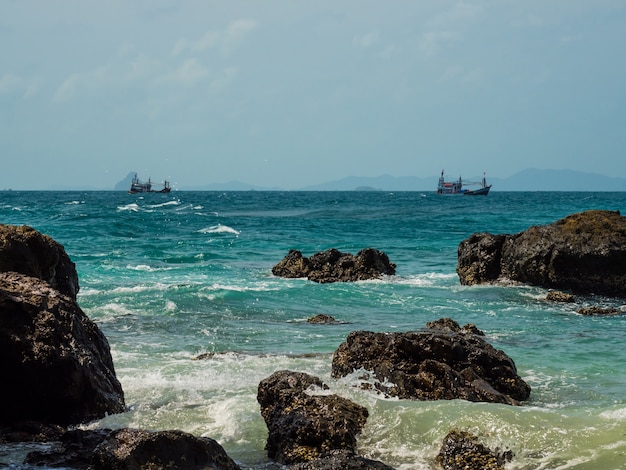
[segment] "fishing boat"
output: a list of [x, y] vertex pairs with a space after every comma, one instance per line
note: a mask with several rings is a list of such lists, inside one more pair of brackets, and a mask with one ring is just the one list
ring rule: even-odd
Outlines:
[[[437, 194], [449, 194], [472, 195], [487, 195], [492, 185], [487, 185], [485, 174], [483, 174], [482, 182], [463, 182], [460, 176], [458, 181], [446, 182], [444, 176], [444, 171], [442, 170], [437, 189]], [[463, 186], [480, 186], [475, 189], [467, 189]]]
[[138, 177], [136, 172], [132, 180], [130, 188], [128, 192], [131, 194], [142, 193], [152, 193], [156, 192], [161, 193], [169, 193], [171, 190], [170, 183], [166, 180], [163, 184], [163, 189], [153, 189], [150, 177], [147, 182], [141, 182]]

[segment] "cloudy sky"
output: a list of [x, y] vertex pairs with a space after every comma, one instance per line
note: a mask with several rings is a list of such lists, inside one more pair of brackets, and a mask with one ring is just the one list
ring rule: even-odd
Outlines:
[[626, 1], [532, 0], [518, 1], [374, 0], [218, 0], [111, 0], [100, 2], [77, 0], [0, 0], [0, 189], [40, 189], [85, 186], [109, 190], [132, 170], [155, 180], [170, 179], [176, 188], [237, 180], [260, 186], [294, 189], [350, 176], [436, 176], [444, 168], [451, 175], [507, 177], [525, 168], [570, 169], [626, 178]]

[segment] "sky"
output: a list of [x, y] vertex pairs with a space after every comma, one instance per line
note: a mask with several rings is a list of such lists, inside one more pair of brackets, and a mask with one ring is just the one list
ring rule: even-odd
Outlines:
[[523, 1], [371, 0], [152, 0], [89, 2], [82, 0], [0, 0], [0, 189], [41, 189], [86, 187], [109, 190], [133, 170], [143, 179], [170, 180], [175, 188], [239, 181], [258, 186], [296, 189], [350, 176], [438, 176], [442, 169], [451, 175], [507, 177], [527, 168], [566, 169], [626, 178], [626, 3], [622, 0], [527, 0]]

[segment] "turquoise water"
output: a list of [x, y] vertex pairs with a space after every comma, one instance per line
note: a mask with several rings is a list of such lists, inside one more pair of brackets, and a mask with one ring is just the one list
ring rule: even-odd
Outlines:
[[[455, 273], [458, 243], [474, 232], [517, 233], [532, 225], [549, 223], [572, 213], [590, 209], [619, 210], [626, 215], [626, 193], [490, 193], [488, 197], [441, 196], [417, 192], [180, 192], [140, 195], [111, 192], [0, 192], [0, 223], [32, 226], [63, 244], [77, 267], [80, 283], [79, 304], [107, 335], [129, 410], [88, 425], [112, 427], [131, 426], [149, 429], [179, 429], [216, 439], [245, 468], [263, 469], [269, 464], [263, 450], [267, 432], [255, 398], [258, 382], [280, 368], [318, 374], [334, 391], [368, 407], [370, 418], [359, 440], [360, 453], [401, 469], [430, 469], [444, 436], [454, 427], [476, 432], [487, 445], [513, 450], [515, 457], [506, 469], [625, 469], [626, 463], [626, 352], [626, 305], [616, 298], [581, 298], [580, 304], [621, 308], [625, 314], [602, 318], [577, 315], [579, 305], [546, 303], [544, 289], [525, 286], [461, 286]], [[488, 340], [515, 360], [521, 376], [532, 386], [531, 400], [522, 407], [454, 401], [418, 402], [384, 398], [352, 388], [353, 377], [337, 380], [330, 377], [331, 354], [352, 330], [409, 331], [441, 317], [450, 317], [461, 324], [474, 323], [487, 334]], [[378, 281], [320, 285], [304, 280], [274, 278], [270, 269], [293, 248], [307, 256], [330, 247], [353, 253], [369, 246], [384, 251], [397, 266], [397, 274]], [[329, 314], [344, 323], [337, 325], [309, 325], [305, 319], [319, 313]], [[203, 353], [212, 353], [207, 359], [193, 360]]]

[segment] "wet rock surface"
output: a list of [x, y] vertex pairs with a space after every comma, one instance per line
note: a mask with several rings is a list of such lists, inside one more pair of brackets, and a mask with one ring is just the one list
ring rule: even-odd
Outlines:
[[53, 288], [75, 300], [79, 289], [78, 276], [74, 264], [65, 251], [64, 247], [50, 237], [39, 232], [28, 226], [16, 226], [0, 224], [0, 272], [17, 272], [46, 281]]
[[61, 437], [56, 446], [48, 451], [38, 451], [29, 453], [24, 463], [37, 466], [59, 467], [77, 469], [102, 470], [189, 469], [238, 470], [239, 466], [231, 459], [217, 442], [209, 438], [197, 437], [185, 432], [172, 430], [155, 432], [133, 429], [122, 429], [114, 431], [106, 430], [87, 431], [81, 430], [66, 431]]
[[345, 450], [356, 454], [356, 438], [365, 424], [368, 414], [367, 409], [337, 395], [319, 394], [312, 394], [315, 389], [321, 391], [327, 388], [319, 378], [303, 373], [282, 370], [259, 382], [257, 399], [260, 405], [261, 413], [269, 430], [266, 449], [270, 458], [282, 464], [293, 464], [311, 461], [319, 458], [325, 453], [335, 450]]
[[0, 425], [10, 425], [22, 421], [34, 421], [64, 425], [80, 423], [125, 411], [124, 395], [120, 384], [116, 377], [108, 341], [97, 326], [84, 313], [73, 299], [50, 287], [48, 283], [36, 278], [14, 272], [0, 273], [0, 368], [5, 386], [0, 387]]
[[382, 252], [371, 248], [367, 248], [358, 252], [356, 256], [348, 253], [343, 253], [335, 249], [331, 249], [314, 254], [309, 258], [303, 257], [301, 252], [297, 250], [290, 250], [283, 260], [272, 268], [272, 273], [277, 276], [288, 278], [307, 278], [312, 281], [320, 283], [343, 282], [349, 282], [378, 279], [385, 275], [395, 275], [395, 264], [390, 262], [388, 256]]
[[373, 460], [357, 455], [350, 451], [344, 450], [335, 450], [324, 454], [318, 458], [308, 462], [291, 465], [287, 467], [290, 470], [381, 470], [393, 470], [393, 468], [379, 461]]
[[449, 433], [444, 439], [439, 453], [436, 458], [437, 463], [445, 470], [504, 470], [504, 464], [512, 460], [512, 455], [511, 451], [501, 452], [498, 450], [492, 451], [481, 443], [477, 436], [467, 432], [454, 430]]
[[472, 324], [462, 328], [451, 319], [443, 319], [433, 323], [426, 330], [401, 333], [377, 333], [365, 331], [353, 331], [334, 353], [332, 364], [332, 377], [342, 377], [362, 369], [373, 374], [376, 388], [387, 395], [400, 398], [421, 400], [460, 399], [477, 402], [490, 402], [517, 405], [529, 398], [531, 389], [518, 374], [514, 362], [502, 351], [494, 348], [478, 334], [470, 332], [478, 330]]
[[562, 289], [581, 294], [597, 294], [618, 297], [626, 297], [626, 219], [617, 211], [592, 210], [571, 215], [548, 225], [536, 226], [514, 235], [495, 235], [487, 233], [475, 233], [459, 244], [457, 271], [461, 284], [468, 285], [504, 281], [512, 281], [554, 289]]

